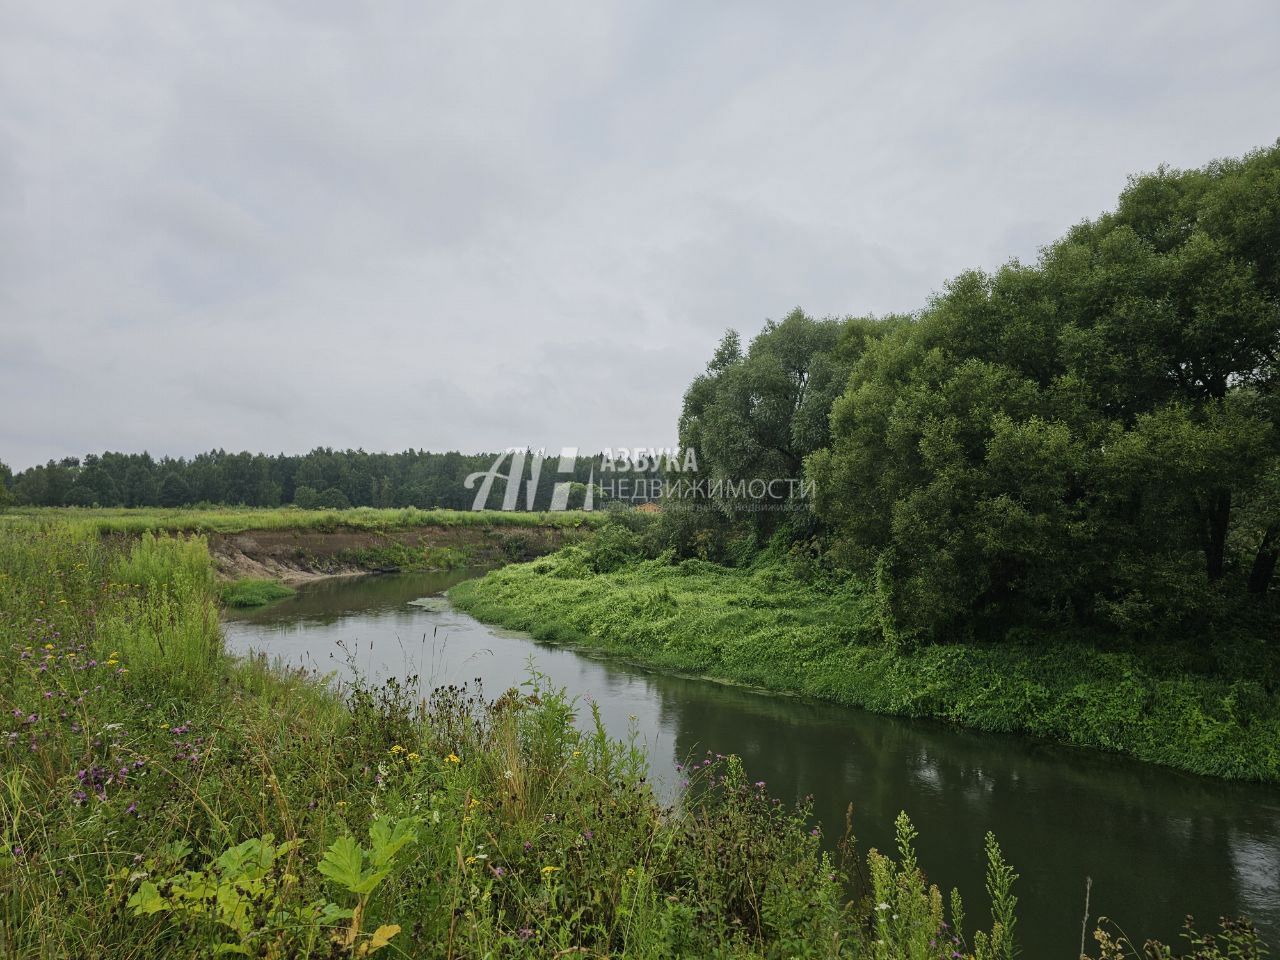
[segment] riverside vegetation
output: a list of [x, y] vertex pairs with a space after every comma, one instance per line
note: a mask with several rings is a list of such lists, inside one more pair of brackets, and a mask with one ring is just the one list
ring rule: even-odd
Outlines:
[[[1016, 875], [987, 836], [991, 917], [975, 923], [958, 899], [932, 888], [914, 854], [914, 829], [900, 817], [895, 851], [834, 856], [821, 850], [820, 829], [752, 783], [735, 759], [709, 756], [690, 760], [690, 785], [674, 807], [662, 807], [645, 781], [643, 752], [606, 736], [598, 722], [584, 734], [573, 723], [576, 705], [538, 679], [489, 701], [477, 691], [450, 686], [420, 696], [412, 683], [336, 688], [314, 677], [228, 656], [221, 647], [212, 563], [202, 538], [145, 534], [137, 540], [104, 539], [64, 523], [0, 524], [0, 694], [5, 716], [0, 804], [0, 941], [6, 955], [60, 957], [295, 956], [508, 956], [1001, 958], [1017, 955]], [[1263, 951], [1247, 922], [1230, 921], [1220, 933], [1190, 943], [1196, 957], [1261, 957]], [[1138, 956], [1136, 949], [1103, 928], [1096, 939], [1104, 957]], [[1171, 949], [1152, 945], [1143, 956], [1173, 957]]]
[[1031, 263], [963, 274], [912, 315], [816, 320], [796, 311], [745, 346], [731, 330], [686, 393], [679, 425], [681, 448], [698, 451], [698, 473], [691, 478], [668, 464], [669, 492], [652, 527], [621, 523], [588, 550], [574, 550], [456, 588], [455, 599], [478, 617], [669, 667], [912, 716], [933, 716], [988, 730], [1022, 731], [1212, 775], [1275, 782], [1280, 776], [1280, 606], [1273, 581], [1280, 556], [1280, 149], [1280, 145], [1194, 170], [1162, 170], [1132, 179], [1114, 211], [1078, 225]]

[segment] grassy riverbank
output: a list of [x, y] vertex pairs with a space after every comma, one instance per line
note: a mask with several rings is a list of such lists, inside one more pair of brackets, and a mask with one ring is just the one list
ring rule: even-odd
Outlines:
[[[596, 729], [581, 734], [572, 723], [575, 705], [534, 677], [527, 688], [488, 701], [473, 690], [447, 688], [421, 698], [412, 687], [347, 685], [340, 690], [313, 677], [227, 656], [221, 644], [213, 569], [204, 539], [150, 535], [125, 543], [64, 525], [5, 524], [0, 533], [0, 954], [17, 957], [202, 957], [224, 952], [257, 957], [547, 957], [552, 956], [941, 958], [1011, 959], [1017, 936], [1015, 877], [988, 836], [990, 917], [964, 919], [959, 903], [928, 887], [913, 851], [914, 830], [902, 817], [892, 855], [827, 856], [803, 809], [791, 810], [745, 779], [735, 759], [706, 756], [689, 765], [690, 784], [677, 808], [663, 808], [646, 785], [644, 754]], [[1248, 927], [1224, 934], [1208, 957], [1225, 957], [1228, 941], [1244, 943], [1243, 957], [1257, 957]]]
[[[940, 933], [943, 918], [904, 846], [898, 862], [872, 855], [855, 905], [845, 903], [845, 869], [823, 854], [801, 811], [790, 811], [744, 780], [734, 761], [706, 758], [680, 811], [661, 808], [644, 781], [644, 757], [629, 745], [574, 730], [571, 703], [541, 684], [488, 701], [465, 689], [440, 690], [424, 701], [403, 687], [348, 688], [343, 697], [315, 679], [229, 658], [221, 648], [211, 563], [203, 540], [149, 535], [127, 546], [67, 527], [0, 526], [0, 697], [4, 770], [0, 792], [0, 952], [9, 957], [207, 957], [220, 947], [258, 957], [362, 956], [384, 948], [388, 956], [872, 956], [871, 940], [925, 944]], [[999, 945], [1011, 930], [1008, 916], [996, 931], [971, 942]], [[893, 903], [893, 923], [872, 905]]]
[[1186, 647], [1102, 650], [1087, 644], [943, 644], [914, 649], [894, 649], [881, 641], [868, 594], [845, 583], [826, 585], [793, 577], [781, 561], [765, 559], [744, 570], [692, 560], [678, 563], [632, 560], [604, 573], [590, 550], [571, 548], [530, 563], [508, 567], [452, 588], [452, 601], [481, 620], [531, 632], [536, 638], [598, 649], [654, 666], [906, 716], [938, 718], [980, 730], [1022, 732], [1058, 741], [1128, 754], [1140, 759], [1212, 776], [1280, 782], [1280, 700], [1275, 693], [1276, 654], [1263, 650], [1240, 650], [1237, 668], [1219, 659], [1208, 665]]

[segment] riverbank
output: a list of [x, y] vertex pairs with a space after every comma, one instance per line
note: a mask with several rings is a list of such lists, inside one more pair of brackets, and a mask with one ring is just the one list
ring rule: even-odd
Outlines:
[[807, 819], [744, 778], [737, 760], [708, 756], [689, 771], [690, 784], [676, 808], [662, 807], [646, 782], [644, 756], [636, 746], [574, 728], [575, 706], [543, 681], [489, 701], [464, 688], [444, 688], [422, 700], [412, 687], [349, 685], [340, 690], [313, 676], [227, 655], [220, 635], [213, 565], [204, 539], [150, 535], [128, 542], [58, 525], [0, 524], [0, 747], [5, 759], [0, 804], [0, 952], [21, 957], [195, 957], [222, 951], [260, 957], [401, 955], [466, 957], [625, 956], [931, 957], [943, 943], [950, 957], [1009, 957], [1017, 937], [1010, 870], [988, 837], [993, 919], [963, 921], [926, 882], [913, 852], [914, 829], [900, 818], [896, 855], [831, 859]]
[[396, 509], [302, 510], [292, 507], [268, 509], [215, 507], [207, 509], [29, 508], [0, 513], [0, 524], [54, 526], [101, 537], [132, 539], [144, 533], [195, 533], [205, 535], [218, 577], [224, 581], [272, 581], [295, 584], [322, 577], [409, 570], [447, 570], [467, 566], [489, 566], [532, 559], [577, 542], [603, 521], [603, 515], [582, 511], [527, 512]]
[[1086, 645], [951, 644], [896, 651], [879, 640], [868, 595], [845, 584], [827, 586], [794, 578], [782, 564], [766, 561], [746, 570], [700, 562], [630, 561], [608, 572], [594, 572], [587, 552], [572, 548], [524, 565], [510, 566], [452, 588], [450, 600], [478, 619], [529, 632], [540, 640], [593, 649], [665, 669], [820, 699], [888, 714], [934, 718], [979, 730], [1022, 733], [1072, 745], [1106, 750], [1203, 775], [1280, 783], [1280, 700], [1269, 686], [1275, 665], [1261, 658], [1243, 662], [1239, 672], [1197, 673], [1186, 650], [1102, 650]]

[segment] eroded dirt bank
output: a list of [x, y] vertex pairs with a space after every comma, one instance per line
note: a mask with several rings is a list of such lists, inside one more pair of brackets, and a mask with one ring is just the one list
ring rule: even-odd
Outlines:
[[475, 566], [527, 560], [549, 553], [583, 536], [582, 532], [562, 527], [508, 527], [458, 526], [426, 526], [382, 532], [356, 529], [318, 530], [264, 530], [208, 535], [209, 549], [221, 579], [253, 578], [297, 582], [323, 577], [411, 569], [446, 569], [464, 565]]

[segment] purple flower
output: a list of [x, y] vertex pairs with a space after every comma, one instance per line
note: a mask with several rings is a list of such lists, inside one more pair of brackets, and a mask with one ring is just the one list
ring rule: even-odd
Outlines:
[[128, 815], [138, 816], [137, 809], [137, 802], [131, 802], [125, 810], [124, 813]]
[[517, 932], [521, 940], [526, 940], [526, 941], [534, 936], [534, 931], [528, 927], [522, 927]]

